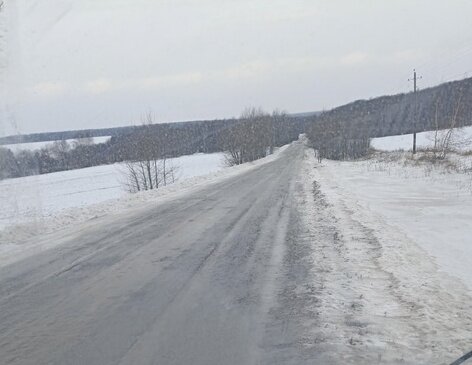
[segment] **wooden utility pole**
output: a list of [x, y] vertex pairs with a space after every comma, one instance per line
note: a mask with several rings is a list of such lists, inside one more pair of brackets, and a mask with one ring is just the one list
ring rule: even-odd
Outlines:
[[413, 154], [417, 153], [416, 152], [416, 137], [417, 117], [417, 95], [416, 97], [417, 89], [417, 74], [415, 68], [413, 71], [413, 79], [409, 79], [409, 81], [413, 81], [414, 83], [414, 101], [415, 105], [413, 127], [414, 132], [413, 133]]

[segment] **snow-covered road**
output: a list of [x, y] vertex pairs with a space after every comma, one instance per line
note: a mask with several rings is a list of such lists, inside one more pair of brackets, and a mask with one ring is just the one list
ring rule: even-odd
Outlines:
[[356, 216], [348, 201], [329, 191], [326, 176], [321, 174], [311, 152], [300, 142], [296, 142], [268, 162], [160, 203], [83, 223], [79, 226], [38, 238], [39, 242], [57, 241], [61, 244], [0, 269], [0, 351], [2, 362], [10, 364], [234, 364], [447, 363], [467, 350], [467, 334], [472, 333], [471, 300], [459, 282], [438, 272], [428, 257], [422, 257], [417, 247], [385, 240]]

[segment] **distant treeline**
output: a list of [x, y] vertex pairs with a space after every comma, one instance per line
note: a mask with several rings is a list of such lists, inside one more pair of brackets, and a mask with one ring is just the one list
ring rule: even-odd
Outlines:
[[[368, 152], [370, 138], [411, 133], [450, 127], [453, 120], [455, 126], [472, 125], [472, 78], [448, 83], [414, 93], [393, 95], [358, 101], [321, 113], [307, 113], [295, 115], [261, 114], [256, 110], [252, 110], [254, 115], [235, 119], [154, 124], [150, 123], [141, 126], [34, 134], [22, 136], [12, 136], [0, 138], [0, 144], [56, 140], [53, 145], [34, 152], [24, 151], [15, 154], [0, 145], [0, 179], [108, 164], [125, 161], [136, 161], [148, 152], [142, 150], [143, 134], [153, 141], [152, 158], [168, 158], [197, 153], [228, 152], [233, 155], [233, 162], [243, 162], [265, 154], [265, 149], [283, 145], [297, 139], [299, 134], [306, 132], [313, 145], [324, 157], [337, 159], [356, 158]], [[105, 143], [96, 144], [90, 143], [90, 138], [111, 135], [111, 139]], [[72, 145], [67, 143], [67, 139], [76, 139]]]
[[[245, 121], [238, 119], [221, 120], [178, 123], [148, 124], [121, 129], [120, 135], [112, 136], [110, 140], [104, 143], [93, 144], [92, 139], [96, 134], [92, 135], [89, 131], [74, 132], [70, 134], [66, 132], [60, 132], [63, 139], [57, 140], [50, 145], [35, 151], [23, 151], [15, 153], [8, 149], [0, 146], [0, 179], [11, 178], [88, 167], [125, 161], [136, 161], [149, 152], [142, 149], [143, 134], [147, 141], [151, 140], [153, 153], [157, 157], [168, 158], [197, 153], [209, 153], [227, 151], [228, 136], [233, 134], [234, 128]], [[300, 133], [305, 131], [309, 119], [300, 117], [286, 117], [277, 122], [277, 130], [274, 134], [272, 140], [274, 146], [280, 146], [297, 139]], [[75, 135], [75, 140], [70, 144], [66, 140]]]

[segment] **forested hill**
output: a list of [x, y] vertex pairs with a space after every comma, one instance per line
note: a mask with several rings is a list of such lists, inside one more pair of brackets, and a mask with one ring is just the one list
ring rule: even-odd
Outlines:
[[449, 128], [454, 121], [456, 127], [468, 125], [472, 125], [472, 78], [445, 83], [438, 86], [418, 91], [416, 94], [410, 93], [379, 97], [367, 100], [360, 100], [335, 108], [320, 115], [314, 119], [315, 123], [329, 123], [349, 129], [351, 137], [379, 137], [431, 130], [438, 128]]

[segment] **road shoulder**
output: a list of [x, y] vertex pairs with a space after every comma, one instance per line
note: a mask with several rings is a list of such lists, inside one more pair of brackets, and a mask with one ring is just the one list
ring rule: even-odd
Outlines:
[[305, 179], [303, 183], [306, 197], [310, 191], [312, 199], [307, 198], [300, 202], [306, 212], [304, 222], [307, 232], [313, 237], [314, 289], [318, 294], [317, 324], [312, 335], [316, 342], [313, 346], [320, 352], [319, 359], [325, 363], [338, 363], [341, 356], [344, 363], [370, 363], [374, 362], [399, 363], [439, 363], [451, 361], [469, 350], [467, 340], [472, 329], [472, 302], [466, 288], [456, 279], [438, 271], [434, 261], [402, 232], [395, 229], [356, 201], [350, 192], [339, 187], [334, 176], [323, 166], [317, 163], [312, 150], [306, 149], [304, 163]]

